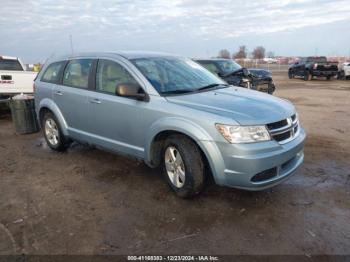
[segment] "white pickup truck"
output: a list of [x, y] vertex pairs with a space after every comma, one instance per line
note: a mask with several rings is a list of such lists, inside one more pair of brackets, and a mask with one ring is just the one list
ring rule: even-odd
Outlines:
[[338, 79], [344, 80], [349, 79], [350, 79], [350, 62], [346, 62], [344, 63], [343, 63], [339, 69], [338, 74]]
[[4, 56], [0, 56], [0, 97], [10, 97], [16, 94], [23, 93], [29, 94], [33, 93], [33, 82], [38, 72], [25, 71], [25, 67], [19, 59], [15, 57]]

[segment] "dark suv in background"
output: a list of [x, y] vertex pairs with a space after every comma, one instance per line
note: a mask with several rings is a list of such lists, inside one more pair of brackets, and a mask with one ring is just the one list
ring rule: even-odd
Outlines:
[[328, 81], [329, 80], [338, 74], [338, 62], [328, 62], [326, 57], [323, 56], [319, 57], [306, 57], [302, 58], [298, 61], [291, 65], [288, 71], [288, 75], [290, 79], [294, 78], [296, 76], [302, 77], [306, 81], [312, 80], [314, 76], [326, 77]]
[[200, 64], [208, 70], [217, 75], [224, 80], [229, 84], [243, 87], [260, 91], [265, 92], [271, 94], [275, 91], [275, 85], [272, 79], [271, 71], [260, 69], [248, 69], [244, 68], [237, 63], [231, 59], [217, 59], [196, 59], [193, 60]]

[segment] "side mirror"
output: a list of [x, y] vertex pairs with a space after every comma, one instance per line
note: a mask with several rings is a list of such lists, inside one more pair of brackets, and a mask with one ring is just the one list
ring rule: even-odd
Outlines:
[[250, 75], [248, 74], [250, 74], [248, 69], [244, 68], [243, 67], [242, 73], [243, 71], [243, 75], [246, 77]]
[[144, 101], [148, 102], [149, 100], [149, 96], [144, 91], [138, 84], [128, 83], [121, 83], [116, 86], [115, 94], [118, 96], [127, 97], [142, 101]]

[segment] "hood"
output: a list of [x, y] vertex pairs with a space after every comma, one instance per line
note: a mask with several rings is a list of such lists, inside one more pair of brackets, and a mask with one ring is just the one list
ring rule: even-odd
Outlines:
[[253, 125], [266, 124], [282, 120], [290, 116], [295, 113], [295, 107], [288, 101], [260, 92], [238, 87], [230, 87], [227, 88], [204, 92], [175, 96], [167, 96], [166, 99], [171, 103], [175, 103], [184, 106], [218, 115], [223, 117], [227, 117], [236, 121], [242, 125]]
[[270, 71], [262, 69], [249, 69], [249, 72], [254, 76], [260, 78], [271, 77], [271, 75]]

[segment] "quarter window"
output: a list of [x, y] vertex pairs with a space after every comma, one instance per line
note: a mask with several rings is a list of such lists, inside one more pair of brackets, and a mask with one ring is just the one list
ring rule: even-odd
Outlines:
[[63, 62], [56, 62], [49, 65], [44, 74], [41, 80], [41, 81], [53, 83], [58, 83], [59, 81], [61, 69], [62, 69], [65, 63], [65, 62], [61, 61]]
[[109, 93], [115, 94], [115, 91], [118, 84], [125, 83], [137, 84], [137, 81], [133, 77], [124, 67], [117, 63], [109, 60], [102, 60], [102, 59], [98, 61], [96, 80], [96, 90]]
[[65, 70], [63, 80], [63, 85], [64, 85], [81, 88], [88, 88], [89, 76], [92, 60], [90, 59], [80, 59], [78, 60], [74, 60], [70, 61]]

